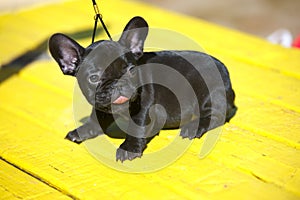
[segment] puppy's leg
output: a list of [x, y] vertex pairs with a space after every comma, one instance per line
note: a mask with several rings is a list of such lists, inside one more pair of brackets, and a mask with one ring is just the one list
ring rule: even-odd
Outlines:
[[220, 111], [215, 109], [210, 112], [210, 115], [209, 115], [204, 118], [200, 118], [198, 130], [196, 137], [198, 138], [202, 137], [202, 135], [208, 131], [216, 128], [225, 124], [226, 122], [226, 113], [220, 112]]
[[215, 112], [209, 111], [208, 114], [198, 120], [196, 120], [192, 121], [181, 128], [180, 136], [183, 138], [187, 138], [191, 139], [198, 138], [202, 137], [204, 133], [205, 134], [208, 131], [218, 127], [222, 125], [226, 122], [225, 119], [225, 113], [222, 113], [218, 111], [213, 111]]
[[181, 128], [180, 136], [183, 138], [188, 138], [191, 140], [195, 138], [199, 138], [205, 133], [212, 128], [209, 129], [211, 119], [210, 115], [209, 117], [199, 119], [200, 121], [195, 120], [187, 124]]
[[98, 136], [102, 134], [103, 134], [103, 132], [98, 122], [96, 115], [94, 108], [91, 114], [86, 123], [74, 130], [69, 132], [66, 136], [65, 139], [67, 139], [71, 141], [79, 144], [84, 141]]
[[[206, 99], [202, 104], [200, 112], [200, 117], [199, 122], [197, 125], [197, 120], [192, 121], [186, 125], [182, 127], [182, 129], [180, 135], [184, 138], [188, 138], [190, 139], [203, 137], [201, 136], [208, 131], [218, 127], [222, 125], [226, 122], [226, 116], [228, 112], [228, 108], [226, 98], [224, 95], [224, 91], [221, 89], [216, 89], [216, 90], [210, 93], [210, 98], [206, 98]], [[236, 110], [232, 110], [234, 111], [232, 115], [234, 115], [235, 111]], [[197, 130], [196, 134], [195, 135], [195, 130]]]
[[189, 138], [190, 140], [195, 138], [197, 134], [197, 132], [199, 125], [200, 121], [199, 123], [198, 120], [194, 120], [185, 125], [181, 127], [180, 137], [181, 136], [183, 138]]
[[[128, 131], [136, 134], [132, 135], [126, 134], [126, 138], [125, 140], [120, 146], [117, 150], [116, 155], [116, 161], [120, 160], [122, 162], [126, 160], [132, 160], [138, 157], [141, 157], [148, 144], [155, 136], [159, 134], [159, 132], [156, 132], [153, 125], [155, 120], [154, 119], [149, 127], [145, 126], [141, 128], [138, 130], [133, 130], [135, 129]], [[156, 134], [151, 134], [151, 133], [155, 133]]]
[[147, 145], [147, 138], [138, 138], [128, 135], [127, 134], [126, 139], [120, 146], [117, 150], [116, 154], [116, 158], [117, 162], [119, 160], [122, 162], [126, 160], [132, 160], [138, 157], [141, 157], [143, 152]]
[[148, 110], [142, 110], [139, 114], [133, 117], [131, 122], [129, 124], [127, 130], [126, 138], [125, 140], [120, 146], [117, 150], [116, 155], [116, 161], [120, 160], [122, 162], [126, 160], [132, 160], [138, 157], [142, 157], [143, 152], [146, 148], [148, 143], [158, 134], [161, 128], [157, 128], [161, 125], [157, 120], [157, 116], [151, 114], [151, 120], [148, 114]]

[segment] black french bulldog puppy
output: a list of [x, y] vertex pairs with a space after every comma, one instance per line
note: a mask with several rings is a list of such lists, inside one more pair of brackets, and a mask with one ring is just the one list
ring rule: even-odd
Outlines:
[[215, 58], [204, 53], [193, 51], [175, 51], [143, 52], [144, 42], [148, 33], [148, 24], [142, 17], [135, 17], [128, 22], [118, 42], [102, 40], [92, 44], [86, 48], [81, 47], [77, 42], [63, 34], [54, 34], [49, 41], [49, 49], [52, 56], [56, 60], [64, 74], [76, 77], [80, 88], [87, 100], [93, 107], [91, 115], [85, 124], [67, 134], [66, 138], [76, 143], [80, 143], [88, 139], [96, 137], [104, 133], [109, 135], [110, 127], [118, 125], [117, 120], [121, 118], [125, 120], [127, 126], [118, 128], [119, 132], [126, 135], [126, 139], [117, 150], [115, 159], [121, 161], [130, 160], [141, 156], [149, 141], [163, 129], [174, 129], [181, 128], [180, 135], [184, 138], [199, 138], [208, 131], [222, 125], [230, 120], [235, 115], [237, 108], [234, 104], [235, 95], [231, 85], [229, 74], [224, 64]]

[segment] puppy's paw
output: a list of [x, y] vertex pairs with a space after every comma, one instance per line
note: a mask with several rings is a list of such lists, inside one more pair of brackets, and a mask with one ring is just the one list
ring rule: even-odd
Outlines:
[[71, 131], [66, 135], [65, 139], [67, 139], [75, 143], [79, 144], [83, 141], [80, 137], [76, 129], [72, 131]]
[[[194, 133], [195, 132], [190, 130], [186, 128], [182, 128], [180, 134], [180, 135], [183, 139], [187, 138], [191, 140], [195, 138], [196, 136], [196, 134]], [[193, 134], [190, 133], [192, 132]]]
[[199, 129], [198, 129], [197, 133], [196, 138], [200, 138], [207, 132], [207, 128], [201, 128]]
[[130, 160], [130, 161], [138, 157], [141, 157], [142, 156], [142, 152], [138, 152], [138, 153], [127, 151], [121, 148], [118, 148], [116, 154], [116, 161], [120, 161], [119, 160], [123, 163], [126, 160]]

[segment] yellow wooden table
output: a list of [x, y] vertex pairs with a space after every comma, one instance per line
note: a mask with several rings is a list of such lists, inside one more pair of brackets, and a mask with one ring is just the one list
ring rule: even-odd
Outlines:
[[[120, 34], [129, 19], [137, 15], [143, 16], [151, 27], [168, 29], [186, 36], [202, 46], [204, 50], [222, 60], [228, 67], [237, 96], [236, 103], [239, 109], [232, 121], [224, 126], [219, 140], [209, 155], [200, 160], [199, 151], [206, 137], [194, 141], [186, 152], [175, 162], [159, 170], [149, 173], [130, 173], [118, 171], [96, 160], [87, 150], [84, 144], [77, 145], [63, 139], [67, 132], [76, 127], [73, 116], [73, 101], [74, 79], [63, 75], [55, 62], [48, 57], [47, 42], [50, 35], [56, 32], [63, 32], [76, 38], [82, 45], [87, 46], [91, 40], [94, 13], [90, 1], [74, 0], [0, 15], [0, 61], [3, 68], [0, 72], [0, 199], [178, 199], [300, 199], [300, 51], [295, 49], [285, 49], [279, 46], [272, 45], [261, 39], [210, 24], [201, 20], [175, 14], [133, 1], [115, 0], [98, 2], [105, 21], [112, 35]], [[156, 146], [169, 142], [168, 134], [163, 134], [152, 141], [145, 153], [155, 151]], [[96, 38], [106, 38], [103, 32]]]

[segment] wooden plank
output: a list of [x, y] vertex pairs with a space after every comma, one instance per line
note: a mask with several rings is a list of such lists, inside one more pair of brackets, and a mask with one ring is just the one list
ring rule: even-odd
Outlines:
[[[222, 136], [210, 155], [214, 159], [231, 168], [243, 171], [243, 172], [255, 177], [263, 182], [276, 185], [281, 188], [291, 192], [299, 196], [300, 194], [299, 188], [300, 182], [300, 177], [296, 175], [300, 164], [300, 160], [295, 158], [299, 157], [299, 150], [282, 143], [267, 138], [263, 136], [260, 136], [255, 133], [245, 130], [233, 125], [228, 125], [222, 133]], [[294, 185], [289, 184], [294, 182]]]
[[255, 65], [251, 65], [248, 63], [242, 62], [234, 58], [218, 54], [216, 56], [220, 58], [226, 65], [229, 69], [233, 84], [233, 86], [236, 90], [237, 96], [248, 95], [262, 100], [268, 102], [278, 105], [281, 107], [285, 107], [296, 112], [300, 112], [300, 104], [297, 97], [300, 97], [299, 87], [300, 83], [299, 79], [293, 77], [287, 76], [277, 71], [264, 68], [260, 68]]
[[0, 193], [1, 199], [71, 199], [71, 198], [60, 192], [50, 186], [27, 174], [0, 159]]
[[[2, 48], [7, 50], [0, 54], [0, 64], [6, 64], [13, 59], [30, 50], [35, 48], [37, 44], [47, 41], [50, 36], [55, 32], [74, 32], [75, 29], [88, 29], [92, 30], [93, 22], [93, 9], [92, 5], [81, 2], [63, 2], [62, 3], [44, 6], [40, 6], [34, 9], [17, 12], [0, 14], [0, 26], [1, 30], [0, 35], [0, 40], [2, 44]], [[20, 29], [24, 24], [27, 28]], [[73, 13], [81, 13], [78, 15]]]
[[300, 141], [299, 133], [300, 127], [299, 123], [300, 119], [300, 115], [298, 112], [292, 111], [265, 101], [257, 99], [244, 95], [237, 99], [237, 102], [240, 107], [239, 113], [237, 115], [232, 121], [231, 123], [235, 124], [245, 129], [249, 130], [253, 132], [270, 138], [281, 142], [292, 147], [299, 149]]
[[[13, 119], [22, 117], [30, 120], [34, 124], [40, 125], [41, 129], [37, 135], [33, 134], [37, 132], [36, 130], [25, 132], [22, 134], [30, 134], [31, 139], [30, 144], [23, 144], [26, 146], [30, 147], [30, 149], [23, 149], [24, 152], [39, 153], [39, 156], [43, 157], [40, 145], [36, 150], [32, 151], [32, 146], [36, 143], [45, 145], [46, 151], [50, 151], [47, 149], [58, 149], [62, 150], [65, 148], [61, 146], [53, 147], [49, 147], [49, 145], [43, 143], [53, 140], [57, 141], [54, 143], [56, 143], [60, 140], [59, 145], [62, 142], [66, 142], [62, 139], [67, 131], [72, 128], [71, 126], [68, 130], [66, 126], [62, 126], [63, 122], [66, 123], [66, 121], [72, 121], [72, 116], [66, 116], [62, 117], [60, 113], [66, 114], [60, 110], [69, 106], [69, 100], [65, 101], [66, 97], [59, 95], [59, 99], [57, 94], [44, 89], [40, 84], [36, 85], [34, 81], [32, 82], [28, 82], [18, 77], [14, 77], [1, 85], [0, 90], [2, 92], [7, 90], [5, 89], [14, 87], [17, 91], [22, 91], [26, 88], [33, 93], [22, 93], [18, 94], [15, 98], [11, 97], [8, 99], [9, 101], [5, 103], [6, 99], [3, 98], [3, 106], [7, 109], [10, 105], [15, 105], [20, 98], [25, 102], [23, 109], [26, 108], [26, 111], [22, 110], [22, 106], [17, 110], [12, 108], [8, 109], [10, 112], [14, 110], [18, 117], [10, 117]], [[277, 169], [281, 171], [281, 173], [275, 173], [279, 176], [274, 176], [274, 174], [266, 175], [264, 171], [255, 176], [262, 176], [266, 179], [271, 178], [271, 182], [275, 182], [282, 188], [285, 182], [291, 183], [289, 181], [281, 182], [280, 180], [283, 174], [287, 174], [288, 177], [292, 177], [294, 170], [298, 168], [300, 164], [292, 158], [297, 157], [298, 150], [291, 148], [291, 153], [288, 153], [288, 147], [283, 147], [279, 152], [278, 145], [273, 145], [273, 149], [268, 144], [269, 151], [274, 153], [274, 154], [271, 160], [275, 160], [277, 165], [280, 166], [276, 160], [278, 155], [281, 160], [283, 156], [286, 160], [283, 166]], [[236, 157], [232, 156], [226, 163], [231, 163], [230, 167], [237, 165], [239, 165], [242, 159], [237, 159], [241, 152], [246, 153], [247, 151], [247, 155], [251, 156], [251, 154], [255, 158], [260, 157], [251, 152], [248, 150], [243, 148], [241, 149], [239, 148], [237, 154], [236, 152]], [[266, 138], [262, 137], [256, 141], [257, 135], [252, 133], [254, 135], [252, 141], [248, 141], [249, 135], [243, 135], [238, 139], [234, 139], [237, 143], [241, 142], [241, 144], [250, 144], [255, 145], [257, 141], [262, 141], [266, 142], [270, 141]], [[246, 98], [239, 102], [242, 108], [246, 108], [246, 105], [250, 105], [249, 103], [249, 99], [253, 102], [254, 101], [253, 105], [262, 105], [262, 102], [250, 98]], [[229, 146], [222, 144], [226, 147], [220, 149], [221, 155], [216, 156], [221, 158], [229, 150], [232, 154], [231, 150], [236, 149], [237, 144], [233, 143], [235, 144]], [[251, 167], [250, 163], [256, 163], [251, 160], [249, 161], [243, 161], [241, 169], [242, 168], [248, 173], [254, 169], [250, 168]], [[258, 166], [258, 171], [261, 167], [262, 169], [267, 167], [266, 166], [273, 167], [274, 162], [270, 162], [269, 157], [261, 161], [266, 167]], [[197, 155], [194, 154], [193, 158], [190, 159], [195, 161], [186, 161], [186, 163], [190, 163], [197, 166], [202, 164], [200, 163], [195, 163], [197, 160]], [[21, 142], [16, 141], [16, 137], [21, 138], [26, 137], [26, 135], [13, 135], [16, 136], [12, 138], [12, 142], [16, 142], [19, 146], [23, 140], [19, 141]], [[39, 111], [44, 114], [41, 116], [31, 114], [34, 109], [40, 110]], [[234, 134], [241, 134], [236, 130], [231, 133], [226, 135], [230, 138], [227, 140], [231, 140]], [[247, 121], [243, 115], [240, 117], [237, 114], [235, 121], [240, 118], [240, 122], [241, 121], [245, 120], [244, 123]], [[47, 99], [47, 102], [50, 98], [52, 107], [44, 106], [45, 105], [50, 105], [50, 103], [44, 103], [43, 98]], [[272, 111], [269, 115], [264, 114], [262, 117], [267, 118], [271, 118], [274, 116]], [[162, 143], [165, 141], [159, 137], [152, 142]], [[5, 141], [13, 148], [12, 144], [9, 142], [9, 138], [4, 138], [4, 142]], [[7, 96], [8, 96], [11, 91], [7, 91], [6, 93], [1, 93], [3, 97]], [[53, 166], [60, 171], [65, 171], [59, 168], [54, 164], [50, 163], [49, 165]], [[288, 164], [294, 163], [293, 167], [283, 168]], [[297, 191], [295, 188], [297, 188], [297, 182], [296, 180], [296, 185], [291, 185], [290, 187]], [[258, 147], [262, 153], [257, 155], [266, 154], [262, 149], [262, 147]], [[204, 166], [209, 166], [207, 170], [211, 170], [212, 163]], [[3, 123], [8, 124], [12, 123], [12, 119], [10, 123], [3, 120], [2, 119]], [[7, 120], [9, 115], [10, 114], [3, 114]], [[190, 177], [193, 178], [196, 176], [190, 172]], [[23, 130], [23, 125], [21, 124], [17, 126]], [[45, 139], [39, 138], [41, 134], [44, 135]], [[43, 164], [45, 158], [39, 158], [43, 161], [39, 161]], [[35, 95], [39, 95], [39, 97], [32, 98], [32, 96], [37, 96]], [[68, 109], [69, 114], [71, 114], [72, 110]], [[242, 110], [241, 113], [247, 113], [245, 109], [245, 111]], [[290, 120], [294, 119], [292, 115], [289, 119]], [[61, 119], [61, 121], [55, 121], [55, 119]], [[63, 156], [61, 162], [66, 159]], [[30, 166], [28, 170], [32, 170], [32, 166]], [[53, 128], [55, 134], [51, 133]], [[37, 121], [38, 120], [44, 121], [42, 123]], [[183, 162], [182, 165], [188, 167]], [[297, 179], [297, 176], [291, 180]], [[10, 152], [9, 157], [13, 154]], [[195, 171], [195, 173], [199, 173], [199, 171]], [[46, 116], [45, 113], [50, 113]], [[68, 142], [65, 144], [71, 145]], [[256, 106], [250, 106], [251, 108]], [[250, 112], [257, 114], [256, 112]], [[220, 146], [219, 142], [217, 146]], [[220, 162], [223, 162], [222, 158]], [[44, 152], [48, 155], [49, 153]], [[21, 165], [24, 166], [23, 162]], [[70, 127], [71, 122], [69, 122]], [[61, 132], [57, 131], [57, 127], [59, 131]], [[50, 182], [53, 178], [52, 176]], [[16, 125], [16, 122], [13, 123]], [[20, 146], [17, 147], [20, 149]], [[259, 107], [256, 109], [260, 109]], [[50, 123], [47, 121], [48, 119]], [[50, 126], [51, 128], [47, 128]], [[279, 153], [275, 153], [276, 151]]]
[[[226, 196], [240, 196], [246, 199], [252, 199], [253, 195], [258, 197], [265, 198], [274, 195], [279, 199], [297, 199], [298, 196], [273, 184], [269, 184], [253, 176], [236, 169], [234, 167], [224, 165], [224, 159], [226, 154], [216, 156], [212, 154], [212, 158], [198, 159], [197, 156], [198, 152], [189, 151], [182, 158], [172, 165], [155, 173], [137, 175], [119, 172], [100, 164], [92, 157], [87, 153], [82, 145], [78, 145], [65, 141], [48, 131], [34, 126], [27, 126], [27, 130], [23, 131], [24, 124], [29, 124], [29, 122], [15, 115], [2, 111], [1, 120], [9, 131], [9, 126], [15, 126], [14, 131], [14, 138], [2, 131], [0, 132], [3, 139], [0, 141], [2, 157], [27, 171], [36, 177], [54, 186], [65, 193], [74, 197], [79, 198], [93, 199], [97, 197], [116, 199], [122, 198], [126, 199], [131, 198], [139, 194], [146, 194], [146, 199], [157, 198], [162, 195], [168, 199], [175, 198], [195, 198], [202, 197], [206, 199], [216, 199], [215, 194], [219, 197]], [[229, 153], [235, 147], [223, 148], [223, 141], [220, 141], [217, 146], [216, 153], [227, 149]], [[266, 192], [262, 193], [256, 190], [247, 191], [249, 187], [254, 185]], [[249, 164], [245, 160], [244, 167]], [[241, 193], [237, 191], [246, 191], [248, 193]], [[234, 161], [229, 157], [228, 162]], [[244, 152], [243, 148], [238, 150]], [[27, 137], [28, 133], [31, 137]]]
[[0, 85], [1, 95], [1, 102], [0, 107], [5, 110], [15, 113], [26, 118], [30, 121], [46, 129], [51, 130], [55, 133], [62, 133], [58, 130], [60, 130], [66, 126], [72, 126], [74, 122], [72, 115], [72, 99], [62, 96], [59, 98], [53, 98], [54, 96], [58, 97], [55, 92], [51, 92], [48, 88], [44, 88], [19, 78], [15, 76], [8, 80], [4, 83]]

